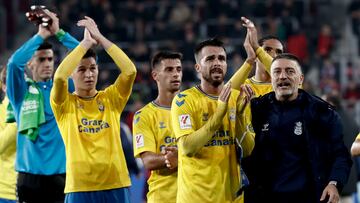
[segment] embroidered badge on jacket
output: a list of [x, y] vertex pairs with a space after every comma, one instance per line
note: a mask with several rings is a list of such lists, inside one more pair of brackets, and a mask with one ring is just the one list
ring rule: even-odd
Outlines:
[[294, 134], [299, 135], [303, 134], [302, 133], [302, 124], [300, 121], [295, 123]]
[[269, 127], [268, 129], [269, 125], [269, 123], [266, 123], [262, 126], [264, 127], [260, 130], [264, 132], [265, 131], [269, 131]]

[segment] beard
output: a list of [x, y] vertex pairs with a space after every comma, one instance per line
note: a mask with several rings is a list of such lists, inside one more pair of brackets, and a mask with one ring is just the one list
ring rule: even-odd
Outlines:
[[221, 77], [215, 78], [215, 79], [211, 77], [211, 74], [207, 75], [205, 75], [204, 74], [203, 79], [209, 83], [214, 87], [218, 87], [219, 86], [223, 83], [224, 79], [224, 78], [223, 74]]

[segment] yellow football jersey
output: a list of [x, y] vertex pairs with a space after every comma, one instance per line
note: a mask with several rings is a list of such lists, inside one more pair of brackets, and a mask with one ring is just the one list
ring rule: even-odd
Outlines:
[[360, 140], [360, 133], [359, 133], [356, 138], [356, 140]]
[[[228, 110], [223, 120], [222, 125], [214, 134], [212, 138], [192, 157], [185, 156], [181, 145], [179, 146], [178, 184], [177, 203], [201, 202], [222, 203], [234, 202], [236, 198], [236, 193], [239, 188], [240, 180], [235, 147], [238, 129], [236, 119], [237, 121], [238, 111], [237, 107], [239, 96], [239, 91], [233, 89], [228, 104]], [[180, 93], [174, 98], [171, 109], [172, 119], [172, 123], [177, 140], [178, 139], [195, 131], [201, 128], [214, 113], [217, 107], [217, 101], [218, 97], [208, 95], [198, 87], [197, 86]]]
[[250, 85], [253, 90], [255, 94], [255, 97], [260, 97], [258, 96], [264, 95], [272, 91], [273, 91], [272, 84], [269, 82], [264, 82], [258, 81], [253, 77], [252, 77], [245, 80], [244, 84], [246, 84]]
[[[174, 132], [173, 132], [171, 124], [171, 115], [170, 108], [157, 105], [155, 102], [151, 102], [137, 112], [135, 114], [133, 124], [133, 137], [134, 153], [135, 157], [139, 157], [142, 152], [148, 151], [159, 154], [165, 146], [174, 146], [176, 145]], [[147, 195], [147, 203], [169, 203], [176, 202], [177, 186], [177, 173], [169, 173], [167, 169], [162, 170], [152, 170], [149, 179], [148, 178], [149, 191]]]
[[0, 198], [12, 200], [16, 200], [16, 186], [17, 174], [15, 170], [16, 143], [16, 139], [17, 133], [16, 123], [6, 123], [6, 115], [7, 108], [9, 101], [6, 96], [0, 105], [0, 115], [2, 115], [0, 118]]
[[[99, 91], [95, 97], [90, 99], [83, 99], [74, 94], [68, 94], [65, 100], [61, 105], [58, 105], [51, 99], [51, 105], [61, 133], [65, 146], [67, 160], [66, 165], [67, 174], [66, 179], [65, 193], [85, 191], [95, 191], [126, 187], [130, 186], [130, 181], [125, 159], [121, 144], [120, 133], [120, 116], [127, 101], [129, 95], [122, 96], [116, 86], [112, 85], [103, 91]], [[58, 91], [56, 88], [52, 91]]]

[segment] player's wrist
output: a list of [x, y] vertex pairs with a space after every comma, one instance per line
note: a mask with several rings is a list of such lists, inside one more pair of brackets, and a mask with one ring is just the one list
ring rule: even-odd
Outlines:
[[55, 37], [58, 39], [56, 40], [63, 41], [61, 40], [65, 37], [66, 33], [63, 29], [57, 29], [59, 30], [55, 32]]

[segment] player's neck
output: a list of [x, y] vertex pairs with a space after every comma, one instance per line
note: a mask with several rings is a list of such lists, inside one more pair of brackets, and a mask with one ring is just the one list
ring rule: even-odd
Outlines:
[[161, 106], [170, 107], [171, 107], [171, 104], [173, 99], [178, 92], [179, 94], [179, 91], [173, 92], [165, 91], [167, 92], [159, 92], [158, 96], [155, 100], [155, 104], [156, 103]]
[[222, 83], [218, 86], [214, 86], [206, 81], [202, 80], [200, 86], [201, 90], [207, 94], [217, 96], [219, 95], [224, 85], [224, 83]]
[[91, 98], [95, 96], [96, 96], [97, 92], [97, 90], [96, 89], [88, 90], [84, 90], [76, 89], [75, 92], [75, 94], [82, 98]]

